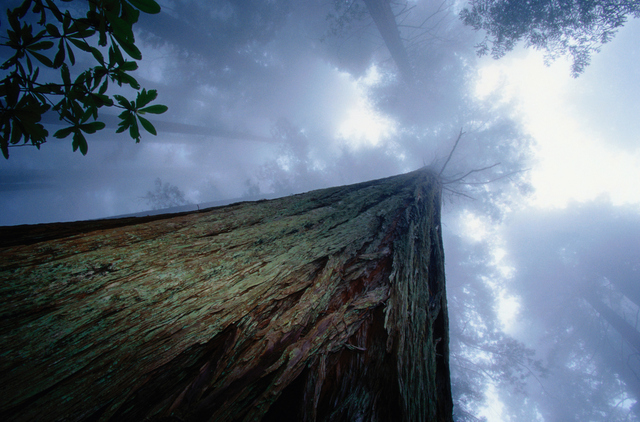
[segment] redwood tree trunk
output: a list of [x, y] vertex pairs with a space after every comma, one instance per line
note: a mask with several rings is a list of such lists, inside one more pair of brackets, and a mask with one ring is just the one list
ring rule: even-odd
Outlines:
[[413, 73], [409, 58], [400, 34], [389, 0], [363, 0], [369, 13], [377, 27], [402, 77], [406, 83], [411, 84], [414, 82]]
[[154, 420], [197, 421], [357, 421], [452, 421], [448, 357], [448, 326], [440, 219], [440, 186], [436, 175], [424, 170], [371, 182], [316, 191], [270, 201], [248, 202], [186, 214], [0, 229], [0, 340], [0, 421], [131, 421]]

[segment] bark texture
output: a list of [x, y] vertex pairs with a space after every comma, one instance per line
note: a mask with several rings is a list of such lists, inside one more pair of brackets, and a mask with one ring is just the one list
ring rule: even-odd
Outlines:
[[0, 229], [0, 360], [0, 421], [289, 421], [451, 421], [447, 308], [445, 294], [444, 260], [440, 228], [440, 186], [436, 175], [425, 169], [403, 175], [349, 186], [320, 190], [270, 201], [247, 202], [187, 214]]

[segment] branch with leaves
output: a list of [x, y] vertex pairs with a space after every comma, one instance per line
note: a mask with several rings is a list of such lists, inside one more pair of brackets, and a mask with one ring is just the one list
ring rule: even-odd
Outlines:
[[[71, 8], [61, 6], [71, 0], [25, 0], [18, 8], [7, 10], [8, 30], [0, 46], [12, 50], [12, 55], [0, 67], [3, 72], [0, 81], [0, 148], [5, 158], [9, 158], [9, 147], [29, 144], [39, 149], [49, 134], [41, 122], [43, 114], [52, 111], [68, 126], [55, 132], [53, 136], [61, 139], [72, 135], [73, 151], [80, 150], [83, 155], [88, 152], [86, 136], [104, 128], [106, 124], [98, 120], [99, 108], [116, 107], [124, 110], [120, 115], [118, 133], [128, 129], [131, 138], [139, 142], [141, 138], [139, 124], [152, 135], [158, 134], [152, 124], [141, 115], [164, 113], [168, 108], [163, 105], [149, 105], [157, 96], [157, 91], [141, 89], [140, 85], [130, 73], [138, 68], [137, 61], [142, 59], [142, 54], [135, 44], [133, 26], [138, 20], [140, 12], [155, 14], [160, 12], [160, 6], [153, 0], [88, 0], [86, 16], [73, 16]], [[107, 96], [110, 81], [120, 87], [127, 86], [138, 91], [135, 100], [129, 100], [120, 95]], [[78, 53], [91, 57], [96, 64], [71, 78]], [[60, 70], [59, 79], [41, 78], [39, 67]]]
[[464, 24], [486, 32], [485, 39], [475, 47], [479, 56], [490, 54], [494, 59], [500, 58], [513, 49], [522, 40], [525, 46], [545, 51], [545, 60], [547, 64], [562, 55], [569, 56], [572, 60], [571, 72], [573, 77], [579, 76], [589, 64], [592, 53], [598, 53], [601, 46], [612, 40], [616, 33], [626, 22], [629, 16], [640, 18], [640, 0], [616, 0], [560, 1], [548, 0], [526, 1], [490, 0], [469, 0], [469, 6], [462, 9], [459, 15]]

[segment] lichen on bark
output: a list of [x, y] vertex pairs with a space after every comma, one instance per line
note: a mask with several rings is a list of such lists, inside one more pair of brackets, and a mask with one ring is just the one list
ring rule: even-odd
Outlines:
[[108, 421], [175, 420], [191, 421], [282, 420], [329, 421], [340, 420], [451, 421], [451, 405], [448, 360], [448, 335], [443, 252], [440, 230], [440, 186], [437, 176], [427, 169], [361, 184], [320, 190], [269, 201], [248, 202], [181, 215], [0, 229], [0, 238], [8, 240], [0, 248], [0, 419], [21, 421], [92, 420]]

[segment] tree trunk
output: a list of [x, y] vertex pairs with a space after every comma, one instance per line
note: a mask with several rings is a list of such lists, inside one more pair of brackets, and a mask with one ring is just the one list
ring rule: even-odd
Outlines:
[[616, 312], [607, 305], [593, 293], [589, 292], [582, 295], [586, 301], [625, 339], [626, 342], [638, 352], [640, 352], [640, 333], [623, 318], [619, 316]]
[[320, 190], [270, 201], [247, 202], [186, 214], [0, 229], [0, 320], [0, 420], [7, 421], [288, 421], [451, 421], [452, 405], [449, 375], [448, 325], [440, 218], [440, 185], [436, 176], [425, 169], [403, 175], [349, 186]]
[[390, 5], [389, 0], [363, 0], [369, 13], [374, 21], [402, 77], [406, 83], [412, 84], [414, 79], [412, 69], [407, 52], [402, 41], [394, 15]]

